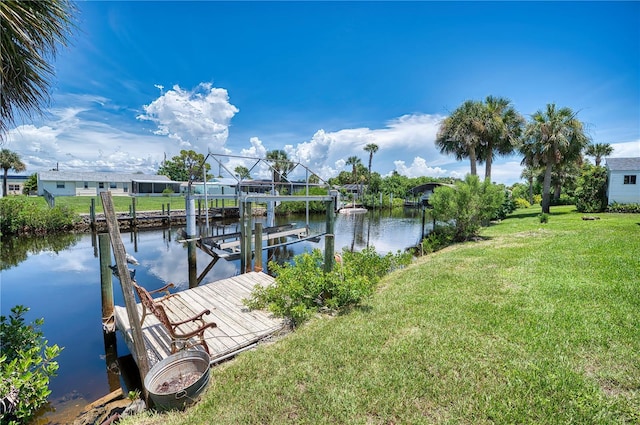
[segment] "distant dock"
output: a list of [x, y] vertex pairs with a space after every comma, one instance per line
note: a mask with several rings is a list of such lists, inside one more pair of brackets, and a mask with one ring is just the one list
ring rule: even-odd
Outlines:
[[[243, 303], [243, 299], [248, 299], [255, 285], [266, 286], [274, 284], [274, 278], [262, 272], [251, 272], [178, 292], [161, 303], [169, 315], [177, 320], [183, 320], [206, 309], [210, 310], [211, 314], [204, 316], [205, 322], [215, 322], [218, 327], [206, 329], [205, 339], [209, 348], [212, 364], [222, 361], [256, 345], [260, 341], [284, 330], [285, 320], [273, 317], [269, 312], [248, 309]], [[142, 332], [150, 366], [171, 355], [171, 340], [164, 326], [152, 314], [147, 316], [142, 327]], [[121, 331], [130, 350], [134, 351], [131, 331], [125, 307], [116, 306], [114, 311], [116, 328]], [[139, 316], [142, 317], [142, 306], [138, 302], [136, 306]], [[156, 288], [146, 288], [151, 291]], [[196, 349], [203, 349], [199, 345]]]

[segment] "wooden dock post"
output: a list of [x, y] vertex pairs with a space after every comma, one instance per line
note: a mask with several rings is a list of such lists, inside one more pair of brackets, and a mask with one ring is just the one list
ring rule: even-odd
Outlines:
[[255, 234], [254, 243], [255, 247], [254, 270], [256, 272], [263, 272], [262, 261], [262, 223], [256, 221], [255, 226]]
[[136, 227], [137, 226], [136, 209], [136, 199], [134, 196], [132, 199], [132, 227]]
[[252, 272], [252, 213], [251, 202], [248, 202], [245, 206], [245, 217], [244, 221], [246, 228], [245, 235], [244, 233], [245, 241], [245, 250], [242, 254], [245, 258], [245, 268], [243, 272], [244, 273]]
[[111, 270], [109, 266], [111, 263], [111, 256], [109, 234], [103, 234], [98, 235], [100, 269], [101, 289], [102, 313], [102, 322], [105, 333], [111, 333], [115, 331], [114, 314], [114, 307], [113, 288]]
[[325, 201], [326, 215], [326, 228], [325, 243], [324, 270], [327, 274], [333, 270], [334, 262], [335, 241], [334, 238], [335, 216], [335, 203], [332, 199], [331, 201]]
[[91, 229], [95, 231], [96, 229], [96, 218], [95, 203], [95, 199], [91, 197], [90, 213], [90, 217]]
[[[149, 370], [149, 364], [139, 317], [133, 292], [133, 287], [126, 261], [126, 252], [120, 234], [118, 222], [116, 217], [110, 192], [102, 192], [101, 197], [108, 230], [123, 294], [127, 314], [132, 333], [134, 350], [132, 350], [137, 363], [142, 383]], [[142, 388], [142, 393], [145, 400], [148, 400], [148, 393], [145, 388]]]

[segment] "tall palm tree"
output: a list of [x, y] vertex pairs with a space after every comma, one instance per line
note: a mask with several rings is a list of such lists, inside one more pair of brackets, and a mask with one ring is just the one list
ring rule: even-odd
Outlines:
[[483, 114], [484, 118], [483, 134], [481, 136], [481, 142], [484, 146], [482, 159], [485, 161], [485, 180], [491, 181], [491, 172], [493, 159], [496, 154], [503, 155], [507, 155], [513, 153], [517, 148], [520, 142], [520, 138], [525, 124], [525, 120], [513, 107], [509, 99], [501, 97], [488, 96], [485, 101]]
[[614, 150], [610, 144], [606, 143], [598, 143], [594, 144], [589, 144], [586, 149], [585, 152], [586, 155], [595, 157], [595, 165], [600, 166], [602, 158], [608, 156], [612, 154]]
[[542, 204], [543, 213], [549, 213], [550, 203], [550, 190], [553, 170], [555, 165], [577, 160], [589, 140], [584, 131], [583, 124], [576, 118], [576, 114], [568, 107], [557, 109], [555, 104], [548, 104], [545, 111], [539, 110], [533, 114], [532, 118], [525, 130], [523, 143], [520, 149], [524, 155], [526, 163], [536, 166], [543, 166], [545, 170], [543, 183]]
[[75, 10], [70, 0], [22, 1], [0, 1], [0, 55], [2, 63], [0, 73], [1, 88], [0, 99], [0, 140], [11, 125], [15, 123], [15, 112], [28, 116], [42, 112], [41, 105], [49, 99], [48, 91], [50, 84], [50, 80], [54, 73], [54, 67], [47, 61], [55, 56], [60, 46], [65, 46], [72, 26], [72, 15]]
[[438, 131], [435, 142], [441, 153], [446, 154], [454, 154], [457, 160], [469, 158], [471, 175], [477, 175], [477, 170], [478, 154], [481, 147], [481, 136], [484, 128], [483, 115], [483, 106], [481, 102], [467, 100], [449, 116], [443, 120]]
[[271, 166], [273, 174], [273, 182], [278, 183], [286, 179], [289, 172], [292, 171], [295, 165], [288, 157], [287, 153], [283, 150], [274, 150], [267, 152], [266, 157]]
[[371, 174], [372, 160], [373, 156], [378, 150], [379, 149], [378, 145], [377, 145], [373, 143], [368, 143], [364, 148], [365, 151], [369, 153], [368, 171], [369, 177]]
[[8, 188], [7, 179], [9, 170], [13, 170], [16, 172], [21, 172], [26, 170], [26, 166], [21, 160], [18, 154], [10, 150], [6, 149], [0, 149], [0, 166], [3, 170], [3, 196], [6, 196], [8, 192]]
[[354, 183], [358, 183], [357, 178], [357, 167], [362, 164], [361, 159], [356, 156], [350, 156], [346, 161], [346, 165], [352, 165], [352, 178]]

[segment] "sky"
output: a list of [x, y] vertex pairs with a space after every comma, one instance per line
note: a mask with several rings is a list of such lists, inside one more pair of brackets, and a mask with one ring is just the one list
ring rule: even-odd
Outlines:
[[[640, 2], [349, 2], [85, 1], [77, 3], [76, 26], [69, 45], [57, 54], [50, 102], [43, 116], [25, 120], [9, 131], [3, 146], [20, 154], [29, 174], [58, 167], [59, 171], [104, 171], [155, 174], [164, 158], [170, 159], [184, 149], [218, 155], [228, 169], [256, 164], [235, 156], [264, 158], [268, 150], [283, 149], [289, 157], [326, 179], [352, 168], [344, 163], [349, 156], [358, 156], [366, 167], [370, 158], [363, 146], [374, 142], [379, 148], [372, 161], [372, 170], [386, 176], [395, 171], [405, 176], [462, 177], [470, 171], [469, 163], [440, 153], [434, 142], [441, 120], [467, 100], [484, 100], [488, 95], [506, 97], [526, 119], [550, 103], [575, 110], [594, 143], [610, 143], [614, 148], [613, 157], [640, 157]], [[512, 155], [494, 160], [491, 180], [509, 185], [521, 180], [521, 155]], [[269, 177], [268, 170], [258, 167], [251, 171], [253, 179]]]

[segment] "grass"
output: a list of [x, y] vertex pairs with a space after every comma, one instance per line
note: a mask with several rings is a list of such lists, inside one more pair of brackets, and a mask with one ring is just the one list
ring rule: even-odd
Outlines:
[[124, 420], [123, 424], [377, 424], [615, 424], [640, 423], [640, 215], [600, 214], [601, 220], [585, 221], [570, 207], [553, 207], [547, 224], [539, 223], [539, 206], [519, 211], [500, 223], [483, 230], [483, 240], [454, 246], [417, 260], [414, 264], [383, 279], [375, 296], [367, 304], [341, 317], [319, 317], [276, 343], [259, 347], [211, 370], [211, 382], [199, 403], [184, 412], [149, 414]]
[[[185, 196], [177, 195], [170, 196], [142, 196], [136, 198], [136, 211], [160, 211], [170, 205], [171, 210], [185, 210]], [[66, 197], [56, 197], [56, 205], [63, 206], [67, 206], [77, 213], [81, 214], [90, 212], [91, 200], [95, 200], [96, 213], [103, 213], [102, 202], [99, 196], [90, 197], [84, 196], [70, 196]], [[132, 204], [132, 197], [128, 196], [112, 196], [114, 207], [116, 212], [129, 212]], [[222, 206], [222, 200], [209, 200], [209, 204], [213, 207]], [[225, 200], [225, 206], [236, 206], [236, 200]], [[34, 199], [45, 204], [44, 198], [39, 197]], [[198, 204], [196, 200], [196, 209]]]

